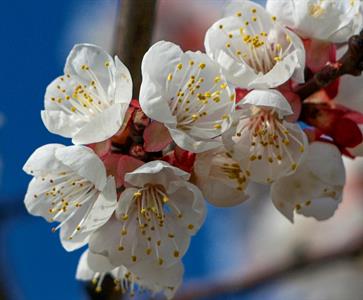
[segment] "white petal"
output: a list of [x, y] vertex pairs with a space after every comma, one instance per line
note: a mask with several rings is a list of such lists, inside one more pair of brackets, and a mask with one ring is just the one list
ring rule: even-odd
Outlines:
[[179, 46], [169, 42], [161, 41], [152, 46], [145, 55], [142, 62], [142, 71], [143, 79], [140, 90], [140, 99], [139, 99], [142, 110], [151, 118], [160, 122], [167, 123], [171, 123], [175, 122], [175, 117], [171, 115], [170, 109], [164, 98], [166, 78], [171, 71], [180, 60], [181, 56], [183, 53]]
[[265, 110], [256, 110], [256, 106], [249, 108], [251, 115], [249, 116], [247, 111], [242, 110], [240, 119], [238, 123], [232, 127], [234, 130], [229, 131], [224, 138], [225, 147], [228, 149], [234, 160], [238, 161], [242, 170], [249, 173], [250, 180], [262, 183], [271, 183], [280, 177], [289, 175], [293, 173], [303, 159], [305, 150], [307, 143], [307, 138], [300, 126], [296, 123], [291, 123], [279, 118], [273, 111]]
[[167, 193], [175, 206], [177, 207], [181, 214], [181, 217], [177, 218], [177, 222], [181, 224], [188, 229], [189, 235], [194, 235], [199, 229], [205, 220], [207, 210], [204, 198], [200, 190], [194, 185], [188, 182], [178, 181], [173, 181], [169, 186]]
[[126, 173], [125, 177], [125, 181], [137, 187], [141, 187], [148, 183], [153, 184], [160, 184], [167, 187], [169, 182], [175, 180], [188, 180], [191, 175], [178, 168], [174, 167], [167, 163], [163, 161], [152, 161], [143, 165], [137, 169], [130, 173]]
[[[334, 150], [335, 146], [318, 142], [313, 142], [308, 149], [307, 157], [294, 174], [281, 178], [272, 185], [271, 192], [272, 200], [277, 209], [287, 217], [291, 221], [293, 221], [294, 211], [305, 216], [311, 216], [319, 220], [327, 219], [333, 215], [341, 200], [344, 183], [341, 179], [345, 177], [345, 173], [341, 157], [336, 155], [339, 149]], [[334, 176], [331, 171], [338, 172]]]
[[244, 192], [231, 187], [218, 180], [214, 179], [210, 179], [207, 183], [198, 184], [198, 186], [202, 191], [206, 198], [208, 202], [215, 206], [220, 207], [230, 207], [238, 205], [242, 203], [248, 199], [248, 196]]
[[127, 214], [127, 212], [130, 206], [133, 202], [134, 201], [133, 196], [138, 190], [137, 188], [129, 187], [122, 192], [118, 200], [117, 206], [116, 209], [116, 217], [119, 219], [121, 219], [123, 215]]
[[44, 103], [45, 109], [41, 113], [42, 120], [47, 129], [51, 132], [66, 137], [71, 137], [89, 120], [81, 113], [77, 113], [84, 110], [82, 106], [84, 104], [75, 99], [74, 94], [80, 84], [73, 78], [65, 76], [59, 76], [49, 84], [46, 90], [44, 98]]
[[111, 258], [111, 252], [119, 245], [120, 237], [120, 233], [122, 225], [115, 217], [111, 217], [105, 225], [100, 228], [93, 233], [90, 238], [89, 243], [89, 248], [92, 253], [97, 254]]
[[237, 14], [241, 12], [243, 16], [245, 14], [247, 14], [250, 18], [251, 16], [251, 11], [253, 8], [258, 9], [260, 13], [265, 10], [262, 6], [255, 2], [244, 0], [232, 0], [234, 1], [229, 1], [224, 10], [224, 16], [237, 16]]
[[363, 95], [363, 75], [357, 77], [349, 75], [345, 75], [340, 77], [338, 93], [337, 97], [335, 99], [336, 102], [349, 108], [357, 111], [363, 114], [363, 101], [362, 103]]
[[343, 162], [341, 158], [341, 154], [338, 148], [331, 144], [320, 142], [313, 142], [309, 147], [309, 152], [306, 162], [310, 170], [313, 174], [329, 184], [336, 185], [344, 185], [345, 181], [345, 170]]
[[301, 35], [308, 38], [313, 38], [338, 43], [346, 42], [350, 36], [356, 33], [359, 28], [359, 20], [357, 20], [359, 13], [360, 1], [336, 0], [327, 1], [311, 0], [306, 1], [290, 0], [268, 0], [266, 5], [269, 12], [277, 16], [280, 21], [290, 28], [297, 32]]
[[295, 0], [267, 0], [266, 3], [266, 9], [271, 15], [278, 16], [278, 20], [287, 27], [294, 28], [294, 18], [296, 18], [296, 14], [298, 13], [295, 9], [295, 3], [294, 5]]
[[[83, 207], [79, 208], [77, 213], [61, 227], [61, 241], [64, 248], [68, 251], [72, 251], [81, 247], [87, 243], [90, 236], [93, 232], [105, 224], [112, 215], [116, 208], [117, 203], [116, 190], [114, 178], [111, 176], [107, 179], [107, 183], [104, 189], [94, 201], [88, 201], [90, 202], [89, 206], [85, 205]], [[72, 239], [68, 238], [72, 235]]]
[[301, 210], [298, 211], [298, 213], [303, 215], [307, 217], [313, 217], [318, 220], [321, 221], [328, 219], [333, 216], [340, 203], [339, 201], [338, 201], [334, 198], [329, 197], [326, 197], [322, 198], [318, 198], [313, 200], [311, 205], [307, 206], [303, 206]]
[[34, 176], [41, 176], [46, 174], [50, 171], [60, 169], [62, 168], [62, 163], [57, 160], [55, 156], [56, 149], [64, 148], [66, 146], [59, 144], [47, 144], [35, 150], [31, 156], [29, 157], [27, 161], [23, 167], [23, 170], [28, 174]]
[[87, 263], [90, 269], [95, 272], [101, 272], [99, 273], [109, 272], [116, 268], [113, 266], [109, 261], [107, 257], [97, 254], [90, 252], [92, 251], [87, 250]]
[[[158, 257], [153, 256], [153, 261], [155, 265], [159, 265], [159, 269], [161, 267], [165, 268], [177, 264], [185, 254], [190, 244], [190, 234], [186, 228], [179, 223], [175, 222], [175, 215], [166, 214], [164, 226], [159, 229], [158, 237], [160, 242], [161, 240], [160, 246], [157, 247], [158, 255], [163, 261], [162, 265], [159, 264]], [[174, 238], [169, 238], [170, 234], [172, 234]]]
[[230, 82], [241, 88], [272, 88], [282, 84], [291, 78], [299, 82], [304, 81], [303, 72], [305, 64], [305, 53], [303, 45], [299, 38], [293, 33], [276, 22], [273, 19], [262, 7], [253, 2], [247, 1], [233, 1], [227, 6], [226, 13], [226, 17], [218, 21], [208, 29], [205, 39], [205, 48], [209, 56], [220, 64], [224, 74]]
[[283, 58], [281, 62], [277, 62], [273, 68], [269, 72], [263, 76], [260, 76], [250, 83], [249, 82], [248, 88], [252, 89], [253, 88], [272, 88], [281, 85], [291, 78], [296, 71], [296, 69], [301, 69], [302, 61], [300, 64], [299, 59], [301, 56], [302, 50], [298, 49], [300, 50], [296, 50]]
[[296, 64], [294, 73], [292, 74], [292, 78], [295, 82], [300, 83], [304, 83], [305, 81], [305, 72], [306, 54], [303, 42], [302, 41], [293, 31], [289, 30], [287, 30], [289, 37], [292, 41], [296, 48], [294, 55], [296, 55], [295, 59], [297, 60], [297, 64]]
[[228, 32], [228, 30], [234, 31], [234, 28], [239, 28], [241, 24], [239, 19], [234, 17], [228, 17], [230, 18], [225, 18], [218, 21], [210, 27], [207, 31], [204, 44], [205, 44], [206, 53], [220, 65], [226, 78], [233, 84], [239, 87], [248, 87], [249, 83], [256, 79], [259, 76], [255, 72], [249, 65], [235, 59], [225, 48], [225, 46], [228, 41], [228, 37], [222, 36], [221, 35], [219, 26], [224, 26]]
[[42, 216], [45, 220], [49, 221], [52, 216], [49, 212], [50, 205], [51, 199], [48, 197], [44, 197], [44, 193], [51, 189], [51, 185], [48, 181], [44, 181], [39, 178], [33, 178], [30, 182], [28, 188], [25, 198], [24, 203], [26, 208], [29, 213], [35, 216]]
[[[189, 151], [199, 152], [218, 146], [214, 139], [223, 133], [229, 126], [229, 115], [234, 109], [234, 95], [223, 77], [220, 73], [219, 66], [206, 55], [200, 52], [189, 52], [183, 53], [178, 46], [167, 42], [158, 42], [145, 55], [143, 63], [143, 81], [141, 89], [140, 103], [142, 108], [149, 117], [163, 123], [169, 130], [171, 136], [180, 147]], [[154, 66], [152, 72], [149, 66]]]
[[221, 145], [221, 144], [222, 143], [217, 140], [202, 140], [199, 138], [196, 139], [194, 138], [186, 132], [179, 130], [170, 128], [168, 125], [167, 127], [172, 138], [177, 145], [181, 148], [185, 150], [195, 152], [193, 153], [198, 153], [210, 150], [216, 148]]
[[176, 118], [171, 113], [169, 107], [165, 101], [161, 87], [153, 82], [148, 75], [143, 75], [143, 80], [141, 85], [140, 94], [140, 104], [143, 111], [147, 116], [162, 123], [166, 122], [171, 124], [176, 123]]
[[74, 47], [68, 56], [64, 71], [65, 75], [57, 78], [47, 87], [45, 98], [45, 109], [42, 113], [42, 118], [47, 129], [53, 133], [73, 138], [73, 143], [78, 144], [89, 144], [103, 141], [114, 135], [121, 127], [132, 96], [132, 83], [130, 74], [126, 67], [116, 58], [116, 67], [113, 60], [107, 53], [97, 46], [88, 44], [79, 44]]
[[251, 105], [273, 109], [279, 112], [279, 114], [281, 117], [293, 114], [293, 112], [289, 103], [283, 95], [277, 90], [254, 90], [249, 93], [242, 99], [241, 106], [242, 108], [246, 104]]
[[88, 255], [89, 251], [87, 250], [85, 251], [84, 251], [79, 260], [76, 273], [76, 279], [86, 281], [92, 280], [93, 276], [94, 276], [95, 272], [89, 268], [87, 260], [88, 260]]
[[101, 142], [111, 137], [118, 132], [121, 127], [123, 123], [124, 117], [129, 106], [128, 103], [118, 103], [111, 106], [102, 112], [98, 114], [87, 123], [75, 133], [73, 135], [72, 142], [75, 144], [88, 144], [92, 143]]
[[62, 111], [44, 110], [41, 113], [41, 117], [44, 124], [48, 131], [52, 133], [61, 135], [61, 136], [69, 138], [73, 136], [78, 132], [80, 127], [85, 126], [83, 125], [87, 123], [76, 116], [67, 114]]
[[97, 189], [102, 190], [106, 184], [106, 171], [102, 161], [98, 157], [90, 148], [83, 146], [70, 146], [68, 147], [60, 148], [56, 151], [55, 155], [57, 159], [70, 168], [76, 173], [92, 182], [96, 187]]
[[[76, 44], [73, 48], [67, 58], [64, 70], [64, 74], [68, 74], [72, 77], [74, 77], [81, 83], [88, 85], [91, 80], [97, 80], [101, 84], [104, 94], [108, 96], [113, 95], [114, 87], [113, 77], [115, 72], [115, 65], [111, 56], [108, 54], [101, 48], [95, 45], [89, 44]], [[87, 66], [95, 75], [96, 79], [91, 77], [89, 73], [84, 71], [82, 66]]]
[[135, 265], [132, 269], [132, 272], [140, 278], [140, 285], [146, 287], [155, 292], [163, 291], [167, 299], [172, 299], [177, 289], [182, 282], [184, 270], [183, 263], [179, 262], [168, 268], [159, 269], [161, 268], [157, 265], [153, 264]]
[[213, 205], [223, 207], [233, 206], [239, 204], [247, 199], [244, 189], [247, 184], [247, 176], [240, 169], [239, 173], [236, 168], [240, 168], [237, 162], [226, 156], [227, 150], [222, 147], [219, 149], [202, 153], [197, 155], [195, 160], [194, 169], [196, 184], [201, 190], [208, 201]]
[[132, 91], [133, 87], [131, 75], [129, 71], [125, 65], [121, 62], [117, 56], [115, 58], [116, 71], [115, 69], [115, 86], [116, 84], [115, 93], [115, 99], [114, 103], [120, 103], [127, 104], [127, 107], [128, 106], [132, 98]]
[[147, 255], [146, 250], [148, 247], [138, 228], [139, 224], [134, 217], [132, 220], [130, 215], [130, 224], [126, 227], [127, 231], [127, 235], [122, 235], [123, 227], [124, 223], [114, 217], [110, 218], [106, 224], [91, 235], [89, 242], [89, 247], [91, 252], [108, 257], [110, 263], [116, 266], [123, 265], [129, 268], [129, 267], [138, 263], [151, 261], [154, 257]]

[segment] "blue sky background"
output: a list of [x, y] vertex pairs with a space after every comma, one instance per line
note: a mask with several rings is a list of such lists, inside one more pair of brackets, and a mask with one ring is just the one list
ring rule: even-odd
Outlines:
[[0, 77], [1, 90], [0, 111], [3, 116], [3, 125], [0, 129], [0, 155], [3, 161], [0, 189], [0, 214], [3, 218], [0, 224], [0, 279], [7, 289], [9, 299], [20, 300], [37, 300], [84, 299], [83, 288], [74, 278], [74, 274], [80, 253], [68, 253], [63, 250], [56, 235], [50, 232], [50, 226], [44, 220], [27, 215], [22, 203], [29, 178], [21, 169], [28, 156], [38, 147], [46, 143], [68, 143], [70, 142], [47, 132], [40, 119], [40, 111], [43, 107], [43, 97], [46, 86], [52, 79], [61, 74], [65, 58], [72, 44], [76, 42], [68, 38], [66, 30], [69, 26], [70, 20], [76, 19], [75, 8], [84, 8], [77, 11], [78, 15], [87, 15], [87, 4], [93, 4], [97, 1], [77, 0], [58, 1], [39, 0], [35, 1], [0, 1], [0, 35], [2, 40], [1, 55], [2, 59]]

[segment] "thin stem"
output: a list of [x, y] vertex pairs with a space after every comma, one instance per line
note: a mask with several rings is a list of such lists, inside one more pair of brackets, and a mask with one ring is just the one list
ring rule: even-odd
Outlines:
[[128, 68], [132, 76], [133, 82], [133, 97], [138, 98], [141, 82], [141, 62], [144, 55], [148, 49], [152, 40], [152, 36], [156, 12], [157, 0], [120, 0], [119, 7], [119, 15], [117, 24], [114, 48], [114, 52]]
[[340, 77], [347, 74], [355, 76], [361, 75], [363, 68], [363, 29], [360, 34], [352, 36], [349, 40], [348, 45], [349, 46], [347, 51], [342, 58], [335, 63], [330, 63], [326, 65], [323, 69], [318, 72], [308, 81], [304, 84], [298, 86], [295, 92], [299, 95], [302, 101], [321, 89], [327, 86], [332, 83]]

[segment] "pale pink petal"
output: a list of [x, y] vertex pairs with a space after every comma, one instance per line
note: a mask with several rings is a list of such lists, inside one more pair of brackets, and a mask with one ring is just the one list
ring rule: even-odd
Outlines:
[[135, 158], [131, 156], [125, 155], [124, 155], [119, 159], [117, 167], [117, 176], [118, 180], [121, 184], [122, 185], [124, 184], [124, 180], [125, 174], [131, 172], [140, 167], [144, 164], [144, 162]]
[[102, 142], [86, 145], [89, 147], [102, 159], [110, 152], [111, 148], [111, 139], [108, 139]]
[[329, 62], [335, 62], [336, 56], [336, 46], [329, 42], [314, 40], [309, 39], [304, 41], [306, 52], [306, 56], [307, 60], [306, 63], [308, 68], [314, 73], [318, 72], [320, 70]]
[[148, 152], [156, 152], [160, 151], [166, 147], [166, 146], [172, 142], [172, 139], [167, 128], [161, 123], [154, 121], [148, 126], [146, 128], [143, 135], [144, 141], [144, 150]]

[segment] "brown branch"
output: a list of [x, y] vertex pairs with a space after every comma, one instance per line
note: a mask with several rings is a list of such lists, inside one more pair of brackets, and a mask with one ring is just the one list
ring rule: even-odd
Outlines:
[[247, 292], [268, 283], [288, 277], [307, 268], [315, 268], [320, 267], [329, 263], [345, 259], [350, 259], [362, 254], [363, 248], [363, 235], [353, 240], [348, 244], [342, 245], [327, 252], [317, 252], [305, 253], [294, 260], [289, 261], [277, 262], [272, 266], [266, 269], [252, 271], [238, 278], [232, 278], [223, 280], [194, 282], [188, 286], [177, 295], [174, 300], [186, 300], [211, 299], [217, 296]]
[[349, 47], [347, 51], [342, 58], [335, 63], [329, 63], [321, 70], [312, 77], [309, 81], [304, 84], [300, 85], [295, 91], [300, 97], [303, 100], [307, 98], [316, 92], [332, 83], [340, 77], [340, 76], [348, 74], [355, 76], [361, 75], [363, 68], [363, 29], [360, 34], [351, 37], [348, 43]]
[[5, 288], [5, 274], [0, 274], [1, 275], [0, 278], [0, 300], [6, 300], [10, 298], [8, 297], [6, 292], [8, 291]]
[[157, 0], [120, 0], [119, 8], [120, 12], [119, 14], [116, 32], [114, 50], [115, 53], [129, 69], [133, 80], [133, 97], [137, 99], [141, 83], [141, 62], [144, 55], [148, 49], [152, 40], [153, 26], [156, 13], [156, 6]]

